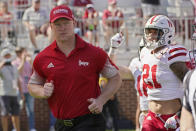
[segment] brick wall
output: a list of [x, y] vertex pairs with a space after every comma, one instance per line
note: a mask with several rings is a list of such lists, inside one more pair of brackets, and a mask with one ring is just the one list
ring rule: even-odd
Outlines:
[[[136, 92], [133, 85], [134, 85], [134, 81], [131, 79], [124, 79], [121, 87], [117, 93], [118, 103], [119, 101], [119, 108], [120, 118], [131, 120], [135, 125], [135, 120], [136, 102]], [[50, 123], [49, 114], [49, 110], [47, 102], [45, 99], [36, 99], [35, 102], [35, 124], [37, 131], [49, 131], [49, 121]], [[28, 131], [28, 121], [26, 115], [26, 111], [23, 109], [20, 114], [20, 116], [21, 122], [20, 120], [21, 127], [21, 131]], [[12, 127], [11, 120], [9, 120], [9, 131], [11, 131]], [[0, 124], [0, 131], [2, 131], [1, 121]]]
[[130, 120], [131, 120], [132, 123], [135, 124], [135, 116], [137, 104], [136, 101], [137, 101], [136, 94], [136, 90], [134, 88], [134, 81], [129, 79], [126, 79], [125, 81], [124, 79], [122, 85], [120, 89], [117, 93], [118, 100], [119, 104], [119, 109], [120, 117], [124, 119], [124, 118]]

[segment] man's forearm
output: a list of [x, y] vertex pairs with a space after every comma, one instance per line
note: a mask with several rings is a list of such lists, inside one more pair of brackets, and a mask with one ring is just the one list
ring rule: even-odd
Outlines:
[[119, 73], [117, 74], [113, 77], [108, 79], [108, 82], [106, 86], [103, 90], [101, 94], [97, 99], [99, 100], [104, 104], [115, 94], [120, 87], [122, 82], [121, 78], [119, 74]]
[[31, 95], [36, 98], [47, 98], [43, 95], [44, 93], [43, 94], [44, 91], [43, 86], [42, 85], [32, 84], [28, 84], [28, 90]]

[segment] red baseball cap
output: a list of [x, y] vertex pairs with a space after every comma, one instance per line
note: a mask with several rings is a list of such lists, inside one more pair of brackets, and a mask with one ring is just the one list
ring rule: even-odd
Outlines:
[[52, 9], [50, 13], [50, 22], [54, 22], [56, 20], [60, 18], [65, 18], [71, 20], [75, 19], [74, 18], [72, 12], [70, 8], [64, 5], [59, 5], [61, 6], [57, 6]]
[[117, 1], [115, 0], [108, 0], [108, 3], [111, 4], [117, 3]]

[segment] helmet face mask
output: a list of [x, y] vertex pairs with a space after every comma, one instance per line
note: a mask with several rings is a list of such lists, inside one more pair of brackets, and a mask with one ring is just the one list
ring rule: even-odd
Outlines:
[[147, 22], [144, 29], [144, 37], [145, 45], [146, 47], [154, 49], [160, 46], [166, 45], [170, 44], [174, 37], [175, 33], [175, 29], [172, 21], [167, 17], [163, 15], [154, 15], [156, 16], [152, 16]]
[[160, 42], [159, 42], [161, 39], [163, 35], [163, 33], [162, 29], [152, 28], [145, 28], [145, 36], [146, 44], [148, 47], [152, 47], [156, 45], [159, 45]]

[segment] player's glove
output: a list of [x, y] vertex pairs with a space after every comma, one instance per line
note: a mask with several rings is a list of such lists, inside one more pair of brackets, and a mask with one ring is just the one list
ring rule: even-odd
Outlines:
[[178, 124], [179, 124], [179, 119], [177, 115], [175, 115], [167, 119], [167, 121], [165, 123], [164, 127], [168, 129], [170, 128], [171, 129], [176, 129]]
[[122, 33], [123, 32], [119, 33], [118, 33], [113, 36], [112, 37], [110, 41], [111, 41], [111, 47], [113, 48], [117, 48], [122, 45], [125, 41], [125, 38]]

